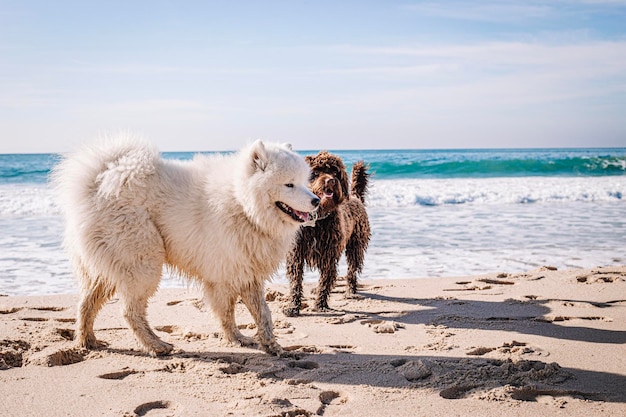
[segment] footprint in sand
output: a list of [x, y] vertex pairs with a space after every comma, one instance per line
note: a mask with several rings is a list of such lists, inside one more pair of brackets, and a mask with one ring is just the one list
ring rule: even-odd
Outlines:
[[328, 408], [338, 404], [343, 404], [347, 402], [347, 398], [339, 392], [333, 391], [324, 391], [319, 394], [318, 399], [320, 401], [320, 405], [315, 412], [311, 412], [305, 409], [297, 407], [287, 398], [274, 398], [267, 402], [281, 408], [287, 408], [290, 410], [281, 411], [280, 414], [275, 414], [275, 416], [286, 417], [302, 417], [321, 416], [325, 414]]
[[208, 339], [210, 336], [209, 334], [201, 333], [190, 330], [184, 330], [177, 326], [173, 325], [164, 325], [162, 326], [154, 326], [155, 330], [169, 334], [176, 338], [180, 339], [184, 339], [190, 341], [195, 341]]
[[498, 279], [491, 279], [485, 278], [483, 279], [478, 279], [479, 282], [482, 282], [487, 284], [502, 285], [515, 285], [515, 282], [502, 280]]
[[30, 348], [30, 344], [23, 340], [0, 340], [0, 370], [4, 370], [16, 367], [22, 367], [23, 363], [23, 356]]
[[273, 398], [268, 400], [264, 400], [263, 403], [269, 404], [274, 408], [284, 409], [286, 408], [289, 410], [279, 411], [278, 410], [278, 414], [272, 414], [272, 417], [310, 417], [316, 415], [309, 411], [302, 408], [296, 407], [289, 399], [285, 398]]
[[14, 308], [4, 309], [0, 309], [0, 314], [12, 314], [20, 311], [24, 308], [22, 307], [12, 307]]
[[589, 393], [573, 390], [547, 389], [541, 389], [530, 387], [525, 387], [519, 388], [515, 387], [510, 390], [510, 395], [512, 399], [523, 401], [537, 402], [537, 398], [541, 396], [560, 397], [568, 396], [575, 397], [580, 397], [590, 401], [603, 401], [606, 399], [599, 394]]
[[43, 306], [45, 307], [34, 307], [30, 308], [31, 310], [44, 311], [49, 311], [54, 312], [63, 311], [67, 309], [66, 307], [47, 307]]
[[[498, 285], [502, 286], [507, 285], [513, 285], [517, 284], [514, 281], [502, 279], [505, 278], [516, 278], [506, 273], [500, 273], [494, 278], [481, 278], [476, 280], [475, 282], [471, 281], [458, 281], [454, 283], [457, 285], [464, 286], [461, 288], [455, 288], [445, 289], [442, 291], [480, 291], [492, 289], [494, 285]], [[481, 285], [486, 284], [488, 285]]]
[[287, 366], [291, 368], [296, 368], [308, 370], [316, 369], [320, 367], [319, 363], [312, 361], [290, 361], [292, 362], [288, 362]]
[[440, 391], [440, 397], [447, 399], [460, 399], [465, 397], [467, 393], [478, 386], [474, 385], [456, 385], [451, 387], [450, 387]]
[[182, 373], [186, 372], [187, 368], [187, 365], [183, 362], [175, 362], [173, 363], [168, 364], [164, 367], [156, 370], [158, 372], [178, 373]]
[[247, 372], [250, 370], [245, 365], [247, 361], [246, 357], [242, 357], [235, 355], [224, 355], [226, 356], [216, 357], [215, 360], [218, 364], [225, 364], [227, 365], [218, 369], [224, 373], [230, 375]]
[[58, 349], [54, 347], [49, 347], [32, 355], [29, 360], [28, 364], [51, 367], [58, 366], [65, 366], [81, 362], [85, 359], [86, 351], [76, 348], [62, 349]]
[[356, 346], [340, 344], [336, 344], [338, 345], [328, 345], [329, 348], [336, 350], [340, 352], [350, 352], [356, 349]]
[[557, 316], [545, 316], [534, 319], [539, 322], [551, 323], [558, 322], [562, 322], [574, 320], [602, 321], [605, 322], [613, 322], [613, 319], [609, 317], [595, 316], [590, 316], [574, 317], [555, 315]]
[[97, 376], [102, 379], [113, 380], [122, 380], [129, 376], [137, 374], [144, 374], [148, 372], [166, 372], [170, 373], [179, 372], [186, 372], [186, 366], [184, 362], [179, 362], [175, 363], [167, 364], [165, 367], [148, 371], [140, 371], [126, 367], [119, 371], [102, 374]]
[[220, 368], [220, 371], [226, 374], [231, 375], [248, 372], [250, 370], [246, 367], [240, 364], [236, 363], [232, 362], [234, 363], [231, 363], [227, 366]]
[[315, 346], [311, 345], [294, 345], [290, 346], [286, 346], [282, 348], [286, 352], [291, 352], [310, 353], [321, 353], [320, 349]]
[[334, 391], [324, 391], [319, 394], [319, 401], [322, 403], [316, 412], [316, 414], [321, 416], [327, 411], [327, 407], [336, 404], [343, 404], [347, 402], [347, 398], [338, 392]]
[[134, 409], [134, 414], [138, 416], [144, 416], [148, 415], [151, 411], [155, 410], [166, 409], [171, 410], [176, 407], [174, 407], [172, 402], [168, 401], [159, 400], [145, 403], [138, 406]]
[[61, 328], [58, 328], [54, 329], [54, 332], [66, 340], [74, 340], [75, 331], [72, 329]]
[[55, 318], [54, 320], [59, 322], [66, 323], [75, 323], [76, 321], [76, 319], [74, 318]]
[[592, 271], [590, 274], [577, 276], [576, 279], [578, 283], [593, 284], [613, 283], [618, 282], [624, 282], [626, 279], [626, 273], [619, 271], [612, 271]]
[[115, 372], [108, 373], [100, 375], [97, 376], [100, 378], [110, 380], [121, 380], [131, 375], [140, 373], [141, 372], [131, 369], [123, 369], [123, 370]]

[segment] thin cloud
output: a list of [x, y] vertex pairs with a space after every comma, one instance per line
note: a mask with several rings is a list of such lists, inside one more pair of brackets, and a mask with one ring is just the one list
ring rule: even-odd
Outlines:
[[416, 78], [413, 72], [391, 67], [354, 68], [349, 71], [327, 71], [329, 75], [340, 77], [381, 72], [386, 72], [395, 76], [395, 85], [371, 85], [359, 91], [337, 98], [333, 105], [366, 111], [389, 109], [406, 112], [456, 111], [462, 109], [473, 112], [482, 111], [497, 113], [507, 108], [511, 111], [524, 106], [555, 103], [581, 106], [585, 99], [603, 97], [607, 98], [622, 94], [626, 91], [626, 42], [611, 42], [607, 41], [568, 45], [551, 45], [515, 42], [494, 42], [466, 45], [447, 45], [416, 47], [355, 47], [343, 46], [346, 53], [373, 55], [387, 60], [395, 56], [427, 62], [422, 67], [436, 69], [422, 78]]
[[626, 6], [626, 0], [578, 0], [580, 3], [585, 4], [603, 5], [610, 6]]
[[[577, 13], [583, 11], [587, 13], [606, 13], [626, 5], [626, 0], [609, 0], [545, 1], [528, 1], [524, 2], [503, 0], [497, 1], [474, 2], [458, 1], [448, 1], [434, 2], [430, 1], [401, 6], [403, 9], [422, 15], [445, 19], [500, 23], [505, 22], [519, 22], [540, 19], [565, 18], [572, 13]], [[598, 6], [597, 8], [589, 8], [589, 5]]]
[[59, 71], [82, 73], [94, 73], [132, 75], [151, 75], [174, 74], [192, 75], [197, 74], [211, 74], [218, 75], [222, 74], [229, 75], [251, 75], [269, 72], [273, 69], [263, 68], [236, 68], [214, 67], [184, 66], [151, 65], [147, 64], [121, 63], [113, 65], [92, 63], [87, 64], [78, 62], [73, 65], [53, 68]]
[[456, 65], [442, 64], [428, 64], [424, 65], [390, 66], [368, 67], [334, 68], [335, 69], [323, 69], [313, 72], [313, 74], [320, 75], [338, 75], [342, 76], [363, 75], [386, 76], [403, 75], [408, 76], [436, 74], [453, 71], [457, 69]]
[[546, 18], [553, 14], [554, 8], [551, 6], [529, 2], [524, 3], [518, 2], [497, 2], [471, 3], [463, 1], [448, 1], [446, 2], [426, 2], [404, 6], [403, 8], [423, 15], [450, 19], [480, 21], [500, 22], [505, 21], [516, 21], [526, 19]]
[[178, 99], [150, 99], [146, 100], [123, 101], [94, 105], [89, 111], [96, 110], [105, 112], [109, 112], [125, 114], [132, 113], [145, 113], [171, 111], [209, 112], [219, 109], [215, 106], [210, 106], [202, 102], [198, 101]]
[[[560, 71], [580, 71], [589, 74], [591, 69], [599, 75], [616, 74], [626, 70], [626, 41], [598, 41], [577, 44], [553, 45], [538, 43], [512, 42], [488, 42], [465, 45], [452, 44], [399, 47], [388, 47], [342, 46], [346, 53], [395, 57], [406, 57], [428, 62], [422, 66], [443, 69], [466, 69], [471, 68], [488, 72], [495, 70], [524, 71], [535, 68], [544, 71], [550, 68]], [[447, 65], [440, 65], [443, 61]]]

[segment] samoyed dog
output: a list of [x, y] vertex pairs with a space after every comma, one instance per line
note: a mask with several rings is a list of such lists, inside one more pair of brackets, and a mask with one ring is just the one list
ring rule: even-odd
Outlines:
[[255, 337], [266, 352], [279, 355], [283, 350], [274, 338], [271, 314], [265, 300], [264, 284], [275, 272], [291, 246], [299, 227], [311, 221], [320, 199], [308, 189], [310, 170], [308, 164], [287, 145], [254, 142], [235, 154], [206, 156], [198, 155], [191, 161], [164, 160], [153, 146], [144, 140], [125, 134], [85, 148], [65, 158], [53, 169], [52, 176], [66, 224], [64, 243], [81, 286], [81, 295], [78, 307], [76, 340], [80, 347], [91, 349], [102, 345], [96, 339], [93, 327], [97, 313], [116, 292], [120, 295], [124, 316], [141, 345], [153, 356], [170, 353], [174, 346], [161, 340], [151, 329], [146, 318], [147, 303], [158, 287], [165, 264], [188, 279], [199, 283], [206, 300], [220, 321], [226, 340], [246, 346], [257, 345], [255, 340], [242, 335], [235, 322], [235, 306], [239, 296], [254, 317], [258, 331]]

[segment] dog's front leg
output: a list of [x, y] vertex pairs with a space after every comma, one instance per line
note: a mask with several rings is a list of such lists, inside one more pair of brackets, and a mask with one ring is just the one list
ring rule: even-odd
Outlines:
[[329, 297], [337, 279], [337, 262], [334, 258], [333, 260], [329, 260], [320, 266], [320, 278], [317, 289], [317, 296], [315, 306], [316, 311], [325, 311], [330, 310], [328, 303]]
[[278, 356], [283, 353], [283, 349], [275, 340], [273, 332], [273, 324], [270, 310], [266, 302], [263, 282], [256, 282], [256, 281], [244, 287], [241, 292], [241, 299], [252, 315], [257, 326], [257, 336], [261, 345], [266, 352]]
[[215, 315], [219, 318], [224, 334], [225, 340], [229, 343], [237, 343], [243, 346], [256, 346], [255, 340], [242, 334], [237, 327], [235, 320], [235, 306], [238, 296], [237, 292], [229, 287], [223, 288], [221, 292], [219, 288], [211, 284], [205, 284], [205, 296], [209, 304]]
[[283, 309], [283, 312], [286, 316], [293, 317], [300, 315], [300, 311], [302, 307], [303, 284], [304, 262], [304, 256], [301, 252], [302, 246], [300, 241], [288, 255], [286, 263], [286, 274], [290, 283], [289, 305]]

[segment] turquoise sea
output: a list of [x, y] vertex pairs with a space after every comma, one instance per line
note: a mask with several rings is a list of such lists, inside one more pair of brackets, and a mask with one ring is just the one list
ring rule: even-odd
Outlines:
[[[366, 150], [332, 151], [342, 157], [349, 169], [352, 163], [361, 159], [368, 163], [372, 174], [370, 191], [367, 202], [373, 233], [362, 279], [411, 278], [466, 275], [496, 272], [518, 272], [546, 265], [564, 268], [626, 264], [626, 148], [594, 149], [579, 149], [390, 150]], [[59, 156], [52, 154], [0, 155], [0, 295], [76, 293], [77, 287], [61, 245], [62, 222], [46, 177]], [[169, 287], [185, 285], [177, 278], [168, 276], [162, 284]], [[166, 158], [189, 159], [193, 153], [163, 153]], [[282, 268], [274, 279], [285, 281]], [[306, 279], [315, 280], [315, 273], [307, 273]], [[305, 156], [317, 151], [301, 151]]]

